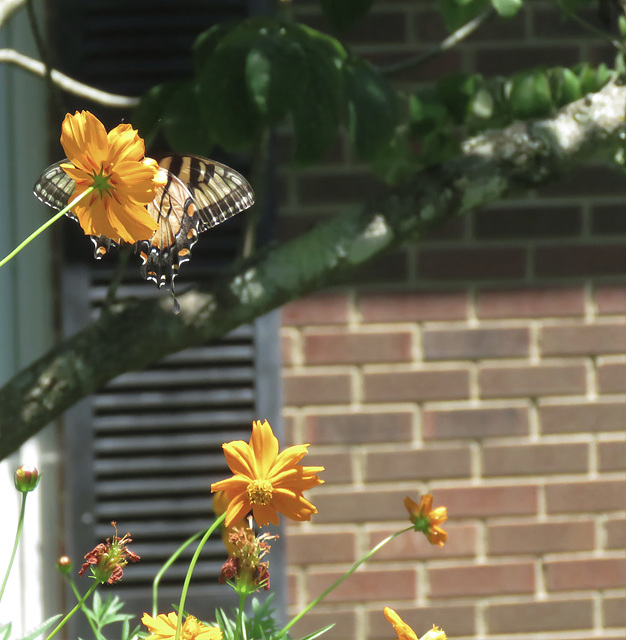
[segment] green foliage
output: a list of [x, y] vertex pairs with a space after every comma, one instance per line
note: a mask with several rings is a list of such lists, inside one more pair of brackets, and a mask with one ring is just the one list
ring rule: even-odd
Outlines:
[[121, 635], [118, 630], [114, 636], [122, 640], [134, 640], [138, 638], [140, 633], [140, 626], [130, 629], [130, 622], [135, 615], [120, 613], [124, 605], [118, 596], [107, 595], [106, 599], [103, 601], [98, 592], [94, 593], [91, 609], [85, 605], [83, 610], [86, 615], [94, 626], [98, 640], [103, 640], [105, 637], [102, 631], [106, 626], [121, 622]]
[[386, 79], [368, 62], [355, 57], [350, 57], [345, 62], [343, 69], [345, 84], [346, 100], [348, 108], [348, 123], [350, 138], [360, 158], [371, 161], [392, 137], [398, 122], [398, 95]]
[[490, 5], [490, 0], [437, 0], [437, 4], [447, 28], [451, 32], [455, 31], [487, 9]]
[[515, 16], [521, 8], [523, 4], [522, 0], [490, 0], [494, 8], [499, 15], [504, 18], [509, 18]]
[[366, 14], [374, 0], [320, 0], [321, 7], [325, 15], [331, 24], [339, 30], [345, 30], [349, 28]]
[[[271, 594], [262, 602], [256, 598], [252, 598], [251, 605], [252, 611], [251, 615], [243, 614], [243, 621], [246, 633], [245, 637], [257, 640], [268, 640], [281, 637], [280, 631], [275, 614], [275, 608], [272, 607], [272, 601], [275, 594]], [[223, 640], [238, 640], [241, 638], [240, 629], [237, 625], [237, 616], [234, 615], [232, 621], [222, 609], [216, 609], [216, 620], [222, 631], [223, 635]]]
[[519, 74], [513, 78], [510, 94], [510, 102], [511, 112], [514, 118], [524, 119], [537, 118], [545, 115], [550, 112], [552, 105], [552, 97], [547, 76], [543, 71], [537, 70]]
[[[409, 96], [397, 91], [386, 76], [371, 63], [348, 52], [337, 39], [305, 25], [268, 17], [255, 17], [241, 22], [216, 25], [199, 36], [193, 47], [195, 75], [190, 79], [158, 86], [145, 95], [132, 120], [149, 141], [160, 128], [175, 151], [207, 155], [215, 144], [234, 152], [253, 149], [265, 129], [286, 122], [291, 123], [294, 141], [294, 159], [298, 164], [318, 163], [344, 129], [358, 158], [367, 162], [383, 180], [396, 184], [424, 166], [447, 160], [459, 152], [460, 139], [484, 130], [506, 126], [514, 120], [550, 117], [557, 109], [605, 85], [616, 74], [604, 65], [593, 67], [584, 63], [573, 68], [531, 69], [506, 78], [485, 78], [478, 74], [453, 73]], [[500, 17], [511, 17], [519, 11], [523, 0], [438, 0], [438, 5], [448, 29], [455, 30], [493, 5]], [[347, 28], [368, 10], [372, 0], [337, 2], [322, 2], [325, 13], [337, 28]]]
[[[41, 635], [45, 632], [63, 617], [59, 614], [49, 618], [23, 636], [18, 640], [33, 640]], [[12, 623], [10, 622], [5, 624], [0, 625], [0, 640], [10, 640], [10, 636], [12, 629]]]

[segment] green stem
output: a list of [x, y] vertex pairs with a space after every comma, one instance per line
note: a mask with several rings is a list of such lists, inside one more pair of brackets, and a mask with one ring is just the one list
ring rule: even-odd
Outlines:
[[239, 640], [245, 640], [246, 634], [245, 635], [244, 618], [244, 612], [246, 597], [246, 593], [240, 593], [239, 606], [237, 616], [237, 632]]
[[66, 623], [83, 605], [86, 601], [92, 594], [98, 586], [99, 582], [94, 581], [90, 588], [74, 607], [62, 620], [52, 632], [47, 636], [46, 640], [51, 640], [56, 634]]
[[226, 518], [226, 512], [216, 519], [216, 520], [206, 532], [197, 547], [188, 569], [183, 587], [179, 603], [177, 621], [175, 640], [180, 640], [182, 627], [182, 618], [184, 614], [184, 608], [187, 594], [192, 575], [203, 547], [213, 532]]
[[22, 492], [21, 508], [13, 549], [0, 591], [0, 602], [5, 590], [16, 554], [23, 526], [25, 513], [26, 499], [28, 492]]
[[279, 637], [283, 637], [289, 629], [301, 619], [304, 615], [318, 604], [330, 593], [352, 574], [364, 563], [368, 560], [381, 548], [389, 542], [401, 534], [407, 531], [414, 530], [413, 526], [408, 527], [396, 532], [381, 541], [362, 558], [355, 563], [348, 571], [310, 603], [284, 627]]
[[[95, 637], [99, 640], [103, 638], [102, 634], [98, 631], [93, 620], [87, 613], [87, 608], [83, 601], [81, 608], [93, 632]], [[70, 584], [72, 590], [77, 600], [77, 601], [81, 601], [81, 597], [75, 583], [69, 575], [67, 577]]]
[[160, 581], [165, 573], [169, 568], [178, 558], [185, 549], [202, 535], [207, 532], [206, 530], [202, 530], [193, 535], [176, 550], [165, 563], [155, 577], [153, 581], [152, 597], [153, 601], [152, 612], [152, 617], [155, 618], [158, 612], [158, 589]]
[[5, 258], [0, 261], [0, 268], [9, 261], [35, 238], [39, 235], [67, 212], [78, 202], [94, 190], [94, 187], [90, 187], [79, 196], [73, 200], [63, 209], [57, 213], [31, 234], [10, 253]]

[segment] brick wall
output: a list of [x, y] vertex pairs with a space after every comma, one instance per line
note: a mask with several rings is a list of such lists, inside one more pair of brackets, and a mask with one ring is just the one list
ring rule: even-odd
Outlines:
[[[289, 305], [283, 311], [284, 413], [288, 442], [312, 442], [307, 463], [326, 465], [325, 484], [311, 493], [319, 512], [310, 523], [289, 526], [287, 536], [292, 613], [298, 611], [377, 541], [407, 523], [402, 498], [428, 491], [449, 508], [449, 543], [442, 549], [432, 547], [420, 534], [404, 534], [343, 585], [295, 629], [302, 634], [334, 622], [329, 640], [390, 638], [393, 634], [381, 611], [386, 604], [395, 608], [421, 635], [434, 623], [443, 626], [451, 638], [545, 639], [624, 638], [626, 624], [626, 178], [603, 167], [581, 168], [561, 182], [459, 220], [420, 246], [410, 246], [365, 268], [356, 287], [324, 293]], [[456, 68], [506, 74], [539, 63], [564, 64], [607, 55], [601, 42], [584, 37], [578, 27], [561, 21], [553, 5], [532, 1], [525, 12], [506, 24], [497, 20], [441, 60], [402, 78], [407, 83], [435, 78], [443, 71]], [[379, 189], [341, 141], [321, 166], [298, 172], [284, 169], [280, 231], [286, 237]], [[354, 48], [380, 64], [397, 60], [444, 36], [439, 19], [427, 2], [380, 1], [351, 37]], [[312, 25], [325, 28], [312, 3], [302, 2], [301, 12]]]
[[596, 637], [623, 637], [625, 623], [626, 455], [626, 286], [582, 283], [538, 288], [484, 289], [471, 286], [453, 291], [373, 292], [359, 289], [323, 294], [290, 305], [283, 310], [284, 412], [290, 441], [313, 443], [306, 463], [326, 465], [325, 484], [312, 494], [319, 511], [312, 523], [289, 527], [290, 592], [294, 612], [320, 592], [366, 549], [406, 523], [402, 499], [429, 490], [449, 511], [449, 543], [442, 549], [431, 547], [420, 534], [408, 534], [386, 547], [374, 561], [336, 590], [299, 631], [338, 621], [330, 638], [390, 638], [381, 610], [388, 603], [424, 632], [433, 622], [443, 625], [451, 637], [507, 636], [522, 631], [550, 639], [550, 633], [602, 633]]

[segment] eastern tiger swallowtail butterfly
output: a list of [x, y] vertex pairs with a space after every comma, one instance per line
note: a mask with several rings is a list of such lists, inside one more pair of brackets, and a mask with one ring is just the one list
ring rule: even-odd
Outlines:
[[[143, 277], [154, 282], [160, 287], [172, 281], [178, 273], [180, 265], [191, 258], [191, 249], [197, 240], [198, 234], [223, 222], [254, 204], [254, 194], [247, 180], [237, 172], [225, 165], [215, 161], [195, 156], [171, 155], [159, 160], [159, 166], [167, 171], [168, 179], [166, 185], [158, 188], [153, 201], [147, 205], [148, 212], [158, 223], [158, 228], [150, 239], [135, 243], [135, 249], [142, 261], [140, 270]], [[74, 191], [75, 183], [63, 170], [60, 165], [69, 161], [65, 159], [48, 167], [34, 186], [34, 193], [41, 201], [57, 210], [66, 207]], [[119, 244], [101, 235], [90, 236], [94, 246], [94, 257], [100, 259]], [[67, 216], [77, 221], [76, 215], [68, 211]]]

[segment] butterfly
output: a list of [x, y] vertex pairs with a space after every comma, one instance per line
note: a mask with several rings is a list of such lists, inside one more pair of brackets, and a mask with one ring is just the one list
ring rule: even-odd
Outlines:
[[[198, 234], [223, 222], [238, 213], [252, 206], [254, 202], [254, 194], [248, 181], [240, 174], [224, 164], [198, 156], [182, 155], [170, 155], [159, 160], [159, 166], [167, 172], [167, 184], [158, 188], [154, 199], [147, 207], [147, 211], [158, 222], [158, 228], [150, 239], [136, 242], [134, 246], [142, 261], [140, 271], [143, 278], [154, 282], [160, 287], [173, 282], [182, 264], [191, 258], [191, 249], [198, 239]], [[75, 188], [75, 181], [64, 172], [60, 164], [70, 162], [66, 159], [52, 165], [45, 170], [34, 186], [34, 193], [38, 199], [56, 210], [60, 210], [67, 206]], [[90, 237], [94, 245], [94, 257], [98, 260], [119, 244], [111, 239], [101, 235]], [[71, 211], [65, 214], [77, 222], [77, 218]]]

